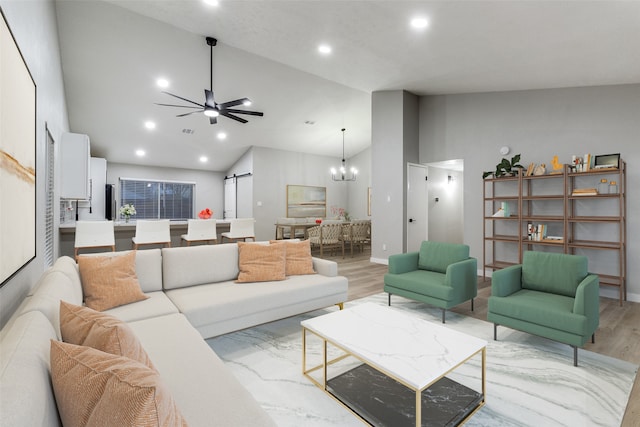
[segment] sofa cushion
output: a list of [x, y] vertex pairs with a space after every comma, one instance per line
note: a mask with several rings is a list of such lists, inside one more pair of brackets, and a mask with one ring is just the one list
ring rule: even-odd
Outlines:
[[60, 327], [63, 340], [68, 343], [77, 345], [86, 346], [108, 353], [120, 356], [124, 356], [137, 361], [153, 369], [154, 367], [146, 352], [128, 325], [122, 321], [110, 315], [93, 310], [87, 307], [78, 306], [67, 303], [60, 302]]
[[286, 277], [286, 247], [284, 243], [276, 243], [267, 245], [262, 244], [238, 242], [239, 261], [239, 274], [236, 282], [256, 282], [284, 280]]
[[128, 322], [175, 313], [178, 313], [178, 309], [171, 301], [164, 292], [159, 291], [144, 294], [149, 298], [139, 301], [134, 304], [129, 304], [123, 305], [106, 310], [104, 312], [126, 322]]
[[452, 300], [454, 295], [454, 290], [451, 286], [447, 286], [445, 281], [446, 277], [444, 274], [432, 271], [422, 270], [415, 270], [410, 272], [399, 274], [385, 274], [385, 284], [418, 294], [425, 294], [425, 289], [428, 289], [428, 296], [446, 301]]
[[88, 307], [101, 311], [121, 305], [143, 300], [147, 298], [140, 288], [135, 269], [135, 251], [116, 256], [78, 256], [78, 262], [85, 302]]
[[[224, 427], [237, 426], [249, 426], [253, 427], [276, 426], [274, 423], [245, 387], [244, 388], [231, 372], [206, 343], [200, 335], [182, 314], [173, 314], [130, 323], [131, 327], [144, 346], [161, 376], [171, 393], [182, 414], [190, 426]], [[183, 288], [171, 292], [184, 292]], [[168, 347], [167, 342], [173, 343]]]
[[489, 312], [531, 323], [580, 335], [585, 335], [587, 327], [587, 317], [573, 313], [574, 299], [570, 297], [527, 289], [523, 289], [505, 297], [499, 297], [493, 296], [489, 298]]
[[418, 268], [420, 269], [433, 271], [441, 273], [446, 273], [446, 269], [450, 264], [465, 260], [469, 258], [469, 246], [461, 244], [456, 244], [440, 242], [427, 241], [423, 241], [419, 250]]
[[526, 251], [523, 256], [522, 273], [522, 288], [529, 289], [572, 297], [574, 297], [578, 286], [588, 273], [587, 269], [588, 263], [587, 257], [583, 256], [554, 253], [548, 253], [532, 251]]
[[138, 362], [124, 357], [105, 353], [95, 349], [51, 340], [51, 377], [61, 420], [66, 427], [94, 425], [151, 426], [187, 426], [170, 393], [157, 372]]
[[73, 288], [77, 294], [77, 297], [74, 297], [74, 300], [80, 299], [81, 300], [83, 296], [82, 293], [81, 279], [76, 261], [72, 258], [68, 256], [63, 256], [58, 258], [51, 269], [51, 271], [59, 271], [65, 274], [72, 282]]
[[236, 279], [238, 275], [238, 249], [235, 243], [227, 244], [192, 246], [186, 247], [166, 248], [162, 249], [163, 288], [167, 290], [209, 283], [226, 281]]
[[301, 241], [294, 239], [295, 240], [274, 241], [276, 240], [269, 241], [272, 243], [284, 242], [286, 246], [286, 259], [285, 272], [286, 276], [315, 274], [311, 253], [310, 240], [305, 240]]
[[60, 301], [66, 301], [75, 304], [82, 304], [81, 290], [79, 288], [79, 284], [70, 279], [68, 275], [58, 270], [54, 270], [47, 273], [32, 296], [23, 308], [21, 313], [25, 313], [33, 311], [40, 311], [48, 318], [56, 331], [59, 340], [60, 339], [59, 314]]
[[50, 346], [49, 339], [56, 339], [56, 332], [47, 318], [40, 311], [32, 311], [18, 316], [8, 330], [4, 329], [0, 349], [0, 426], [56, 427], [61, 425], [58, 417], [58, 413], [49, 374]]

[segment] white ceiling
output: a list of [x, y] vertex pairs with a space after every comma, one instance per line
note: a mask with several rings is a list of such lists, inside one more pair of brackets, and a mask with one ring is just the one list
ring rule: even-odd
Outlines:
[[[371, 91], [404, 89], [419, 95], [535, 89], [635, 83], [640, 83], [640, 1], [481, 1], [414, 1], [220, 0], [220, 6], [209, 7], [200, 0], [56, 0], [61, 50], [71, 130], [91, 135], [92, 154], [116, 162], [226, 171], [251, 145], [338, 157], [343, 149], [340, 128], [345, 127], [346, 155], [353, 156], [371, 144]], [[209, 50], [203, 36], [214, 36], [219, 42], [215, 49], [213, 86], [217, 103], [247, 96], [255, 102], [251, 108], [265, 113], [264, 118], [247, 116], [249, 123], [243, 125], [221, 117], [215, 126], [199, 113], [178, 119], [174, 116], [187, 110], [153, 105], [178, 101], [160, 93], [154, 79], [163, 76], [171, 81], [170, 92], [202, 103], [209, 80]], [[409, 27], [411, 17], [426, 16], [431, 25], [420, 32]], [[333, 52], [326, 57], [317, 53], [319, 43], [331, 44]], [[158, 122], [155, 131], [147, 131], [142, 124], [147, 120]], [[214, 135], [224, 130], [229, 138], [220, 142]], [[138, 148], [148, 151], [143, 159], [133, 155]], [[204, 165], [196, 159], [203, 154], [210, 158]], [[194, 134], [185, 134], [182, 129], [194, 129]]]

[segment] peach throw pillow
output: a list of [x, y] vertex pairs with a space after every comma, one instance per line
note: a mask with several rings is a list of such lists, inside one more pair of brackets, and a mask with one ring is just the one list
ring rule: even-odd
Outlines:
[[135, 266], [136, 251], [132, 251], [124, 255], [112, 256], [79, 256], [78, 262], [85, 304], [94, 310], [103, 311], [118, 306], [143, 300], [148, 298], [142, 291], [136, 275]]
[[124, 357], [105, 353], [95, 349], [51, 340], [50, 360], [52, 381], [56, 402], [62, 423], [65, 427], [104, 426], [123, 426], [152, 427], [159, 426], [187, 426], [168, 389], [162, 382], [157, 372], [138, 362]]
[[250, 282], [273, 281], [283, 280], [286, 278], [285, 269], [285, 245], [280, 243], [267, 245], [259, 243], [250, 243], [238, 242], [239, 260], [239, 274], [237, 282]]
[[155, 369], [145, 350], [129, 326], [124, 322], [110, 315], [96, 311], [87, 307], [77, 306], [61, 300], [60, 305], [60, 328], [63, 341], [67, 343], [90, 347], [108, 353], [129, 358], [138, 361], [151, 368]]
[[284, 242], [286, 249], [286, 276], [315, 274], [311, 253], [310, 240], [294, 241], [286, 241], [288, 240], [276, 241], [271, 240], [270, 243]]

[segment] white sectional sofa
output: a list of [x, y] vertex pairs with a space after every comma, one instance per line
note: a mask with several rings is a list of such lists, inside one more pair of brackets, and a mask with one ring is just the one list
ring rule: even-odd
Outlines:
[[[285, 281], [246, 283], [234, 283], [238, 273], [238, 252], [236, 244], [141, 250], [136, 252], [136, 272], [142, 291], [150, 298], [105, 311], [126, 322], [137, 336], [172, 395], [182, 414], [190, 426], [274, 426], [274, 422], [249, 393], [234, 377], [203, 339], [347, 301], [347, 278], [337, 276], [337, 263], [313, 257], [314, 270], [319, 274], [303, 276], [289, 276]], [[61, 426], [58, 414], [49, 371], [50, 339], [60, 340], [59, 313], [60, 299], [81, 306], [84, 299], [77, 264], [70, 257], [61, 257], [40, 279], [33, 291], [0, 334], [0, 426]]]

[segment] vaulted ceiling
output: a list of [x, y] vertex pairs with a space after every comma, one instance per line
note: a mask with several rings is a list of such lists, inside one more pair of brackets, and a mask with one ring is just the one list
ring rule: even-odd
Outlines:
[[[71, 130], [91, 136], [92, 154], [116, 162], [225, 171], [252, 145], [339, 157], [342, 151], [341, 127], [345, 127], [345, 150], [348, 158], [371, 145], [371, 91], [404, 89], [419, 95], [517, 90], [636, 83], [640, 82], [640, 1], [411, 1], [221, 0], [215, 8], [199, 0], [56, 0], [65, 87]], [[204, 89], [209, 87], [209, 50], [204, 36], [218, 38], [213, 57], [213, 89], [218, 103], [247, 96], [253, 100], [251, 108], [265, 113], [264, 117], [245, 116], [250, 122], [244, 125], [222, 117], [214, 126], [202, 114], [174, 117], [189, 110], [158, 106], [154, 103], [181, 103], [156, 87], [156, 78], [165, 77], [170, 83], [167, 91], [203, 103]], [[428, 19], [428, 27], [417, 31], [408, 24], [414, 16]], [[317, 49], [322, 43], [330, 45], [333, 52], [323, 56]], [[156, 129], [145, 129], [145, 121], [156, 122]], [[134, 155], [137, 148], [146, 151], [144, 158]], [[219, 132], [228, 134], [223, 141], [217, 137]], [[209, 158], [205, 164], [197, 160], [202, 156]]]

